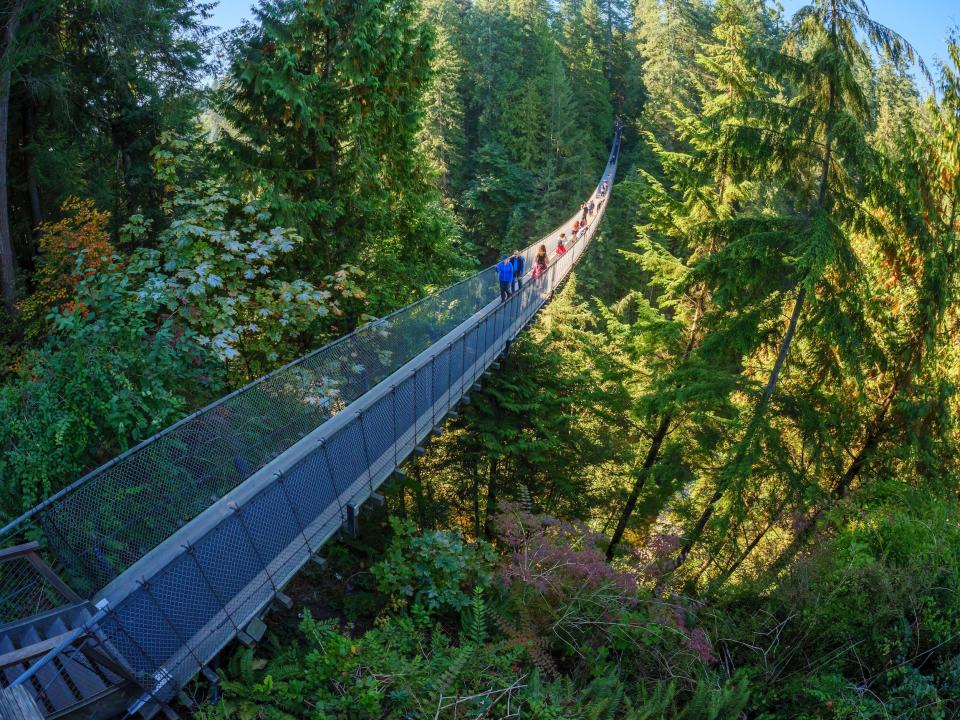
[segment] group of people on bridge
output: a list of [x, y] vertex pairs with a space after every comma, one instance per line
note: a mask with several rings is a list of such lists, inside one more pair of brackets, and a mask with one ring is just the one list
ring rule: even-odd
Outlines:
[[[505, 301], [522, 287], [525, 273], [525, 256], [518, 248], [511, 255], [503, 254], [497, 266], [497, 274], [500, 288], [501, 302]], [[582, 203], [580, 216], [575, 220], [571, 229], [571, 237], [573, 242], [580, 240], [584, 237], [589, 225], [602, 208], [609, 183], [605, 179], [596, 192], [597, 199]], [[540, 244], [534, 260], [534, 266], [530, 274], [531, 279], [535, 280], [545, 274], [548, 266], [548, 254], [546, 244]], [[561, 230], [554, 255], [558, 258], [567, 252], [567, 233]]]

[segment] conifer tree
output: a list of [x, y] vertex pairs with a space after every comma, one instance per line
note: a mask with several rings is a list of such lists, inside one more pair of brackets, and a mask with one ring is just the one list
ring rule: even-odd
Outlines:
[[637, 0], [633, 12], [633, 23], [638, 53], [642, 59], [643, 82], [646, 90], [644, 114], [648, 122], [654, 124], [667, 136], [671, 129], [663, 113], [672, 105], [695, 109], [698, 98], [695, 86], [695, 58], [705, 34], [709, 32], [709, 12], [702, 0]]
[[424, 94], [424, 117], [418, 136], [421, 149], [437, 174], [442, 192], [448, 197], [457, 196], [461, 190], [466, 148], [464, 128], [465, 113], [463, 89], [466, 64], [463, 54], [463, 40], [458, 29], [464, 21], [467, 9], [455, 0], [436, 0], [425, 5], [424, 12], [425, 21], [430, 23], [435, 32], [434, 53], [431, 70], [432, 78]]
[[[441, 268], [451, 260], [441, 254], [453, 229], [438, 212], [418, 144], [422, 95], [431, 77], [431, 30], [419, 21], [418, 4], [412, 0], [313, 0], [298, 2], [265, 0], [256, 11], [259, 26], [250, 26], [234, 44], [231, 73], [219, 97], [219, 108], [232, 130], [222, 136], [224, 165], [253, 193], [262, 194], [276, 208], [281, 221], [298, 229], [305, 239], [304, 249], [310, 277], [322, 276], [346, 263], [359, 263], [381, 273], [377, 287], [396, 283], [401, 299], [418, 274], [409, 267]], [[385, 284], [382, 275], [395, 269], [395, 275]]]
[[[676, 444], [666, 450], [675, 467], [657, 468], [665, 444], [678, 416], [688, 415], [702, 425], [710, 423], [710, 404], [722, 403], [730, 380], [693, 355], [703, 337], [702, 321], [709, 305], [709, 289], [703, 278], [696, 278], [691, 268], [719, 249], [737, 208], [750, 204], [752, 189], [735, 162], [732, 130], [746, 104], [758, 91], [758, 80], [745, 60], [752, 29], [750, 21], [759, 22], [760, 4], [751, 0], [720, 0], [716, 6], [717, 24], [697, 61], [699, 94], [692, 107], [681, 106], [677, 100], [664, 111], [675, 129], [669, 151], [651, 130], [644, 137], [659, 166], [658, 176], [641, 169], [640, 202], [649, 222], [642, 229], [639, 244], [642, 252], [632, 255], [650, 275], [651, 285], [661, 290], [654, 306], [639, 292], [630, 298], [628, 307], [636, 316], [636, 331], [642, 336], [660, 336], [664, 344], [655, 350], [641, 344], [640, 353], [663, 359], [650, 363], [651, 387], [638, 406], [649, 422], [647, 449], [607, 550], [608, 559], [613, 556], [650, 475], [656, 476], [659, 499], [644, 511], [652, 515], [686, 477], [689, 460]], [[716, 366], [716, 355], [708, 359]]]
[[[952, 380], [942, 355], [949, 310], [956, 299], [955, 290], [960, 264], [958, 213], [960, 197], [960, 47], [954, 39], [947, 47], [954, 67], [942, 67], [942, 102], [928, 101], [925, 122], [911, 122], [908, 115], [899, 132], [900, 143], [887, 146], [897, 151], [886, 160], [884, 169], [889, 182], [883, 187], [895, 190], [878, 194], [876, 211], [890, 218], [897, 230], [881, 248], [883, 261], [877, 276], [886, 275], [890, 298], [884, 306], [893, 317], [887, 319], [886, 361], [862, 434], [848, 453], [848, 462], [840, 473], [833, 476], [812, 510], [804, 517], [793, 540], [783, 549], [768, 571], [771, 579], [783, 569], [822, 527], [828, 513], [846, 499], [871, 465], [880, 465], [880, 473], [886, 472], [898, 458], [935, 483], [938, 477], [949, 487], [951, 474], [942, 462], [926, 468], [927, 458], [937, 458], [937, 438], [948, 437], [951, 431], [942, 425], [951, 421], [943, 399]], [[733, 566], [719, 580], [725, 580], [735, 570]]]
[[[857, 35], [866, 32], [872, 45], [890, 59], [913, 58], [912, 48], [896, 33], [870, 19], [861, 0], [819, 0], [797, 12], [784, 53], [770, 57], [778, 74], [790, 80], [795, 92], [789, 103], [765, 102], [755, 124], [770, 171], [774, 171], [794, 198], [792, 213], [779, 219], [778, 243], [790, 261], [782, 266], [790, 280], [789, 315], [769, 371], [743, 429], [714, 484], [714, 489], [682, 545], [674, 566], [681, 566], [702, 536], [721, 499], [732, 489], [740, 490], [758, 457], [764, 435], [776, 444], [776, 432], [766, 417], [794, 342], [808, 301], [812, 342], [830, 341], [838, 348], [844, 360], [856, 365], [870, 356], [860, 332], [863, 323], [861, 302], [857, 292], [860, 261], [851, 245], [852, 227], [881, 232], [850, 194], [877, 178], [871, 150], [863, 141], [869, 122], [869, 105], [857, 71], [870, 61]], [[768, 232], [740, 237], [736, 252], [768, 253], [771, 237]], [[748, 249], [762, 238], [765, 246]]]

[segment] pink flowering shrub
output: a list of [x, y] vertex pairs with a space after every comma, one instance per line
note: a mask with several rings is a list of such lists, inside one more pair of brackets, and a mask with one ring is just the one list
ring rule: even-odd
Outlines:
[[652, 535], [645, 544], [633, 550], [632, 564], [641, 569], [642, 575], [655, 581], [660, 580], [664, 575], [673, 569], [674, 558], [682, 543], [682, 539], [679, 535], [664, 533]]
[[638, 577], [634, 574], [616, 570], [606, 562], [603, 552], [599, 546], [604, 537], [592, 532], [583, 523], [563, 521], [546, 514], [536, 514], [524, 510], [516, 503], [501, 504], [501, 512], [494, 518], [494, 528], [501, 543], [509, 547], [510, 551], [502, 570], [503, 578], [508, 586], [526, 586], [538, 592], [551, 601], [561, 601], [574, 595], [608, 586], [630, 596], [636, 593]]
[[606, 562], [602, 546], [603, 538], [581, 523], [560, 520], [549, 515], [531, 512], [518, 504], [503, 504], [493, 522], [499, 546], [505, 551], [500, 570], [510, 611], [503, 615], [519, 619], [500, 629], [528, 644], [532, 658], [543, 671], [548, 673], [560, 663], [584, 661], [597, 651], [618, 655], [617, 664], [625, 663], [636, 668], [639, 676], [650, 679], [675, 677], [690, 670], [691, 666], [715, 662], [712, 644], [705, 630], [689, 625], [696, 617], [693, 609], [680, 601], [659, 602], [646, 595], [640, 581], [654, 572], [654, 557], [669, 556], [670, 537], [658, 540], [666, 549], [661, 556], [655, 547], [647, 548], [648, 558], [638, 564], [642, 572], [615, 568]]

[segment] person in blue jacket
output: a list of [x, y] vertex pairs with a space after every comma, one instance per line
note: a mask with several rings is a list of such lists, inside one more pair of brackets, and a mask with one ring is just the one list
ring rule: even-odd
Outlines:
[[511, 288], [514, 275], [513, 270], [513, 265], [507, 255], [502, 255], [501, 260], [498, 264], [497, 268], [501, 297], [501, 302], [505, 302], [508, 297], [512, 294]]
[[514, 252], [510, 259], [513, 269], [513, 279], [512, 292], [521, 289], [524, 272], [525, 258], [518, 248]]

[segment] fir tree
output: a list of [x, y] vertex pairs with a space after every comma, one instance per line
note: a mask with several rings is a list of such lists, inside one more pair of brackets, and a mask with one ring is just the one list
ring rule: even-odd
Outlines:
[[[913, 58], [912, 49], [895, 33], [871, 20], [860, 0], [821, 0], [797, 12], [784, 53], [771, 57], [776, 72], [795, 83], [795, 94], [789, 103], [765, 102], [756, 127], [766, 140], [760, 144], [771, 165], [795, 199], [794, 214], [781, 219], [781, 242], [799, 239], [793, 247], [783, 246], [791, 261], [784, 266], [792, 286], [789, 316], [769, 371], [740, 436], [716, 480], [713, 491], [683, 543], [674, 565], [680, 567], [702, 536], [720, 501], [732, 486], [739, 490], [762, 449], [761, 435], [777, 445], [777, 434], [766, 415], [794, 343], [809, 296], [813, 305], [810, 318], [812, 342], [831, 342], [852, 363], [864, 362], [871, 352], [862, 341], [862, 306], [856, 292], [860, 261], [850, 243], [852, 227], [882, 231], [850, 195], [877, 177], [872, 153], [863, 140], [869, 121], [869, 105], [856, 71], [869, 60], [857, 37], [858, 30], [867, 33], [874, 47], [895, 61], [902, 57]], [[765, 233], [738, 239], [738, 253], [763, 238], [766, 246], [771, 238]], [[752, 252], [768, 252], [767, 248], [756, 247]], [[730, 519], [725, 517], [721, 527], [729, 527]], [[743, 515], [742, 505], [731, 512]]]

